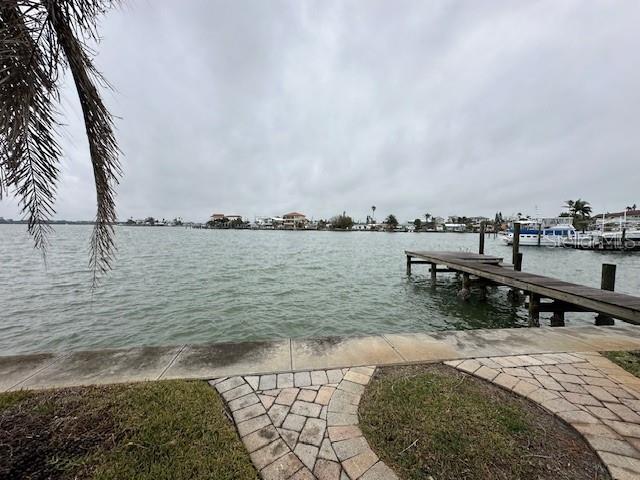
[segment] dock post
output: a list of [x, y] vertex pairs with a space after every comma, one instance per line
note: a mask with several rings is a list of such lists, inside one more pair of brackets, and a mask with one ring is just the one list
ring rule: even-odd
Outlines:
[[484, 254], [485, 238], [485, 222], [481, 221], [480, 225], [479, 240], [479, 254]]
[[539, 318], [540, 296], [537, 294], [529, 292], [529, 327], [540, 327]]
[[471, 283], [469, 274], [463, 271], [462, 288], [459, 292], [458, 295], [461, 299], [465, 301], [469, 299], [471, 295], [470, 288]]
[[431, 279], [432, 283], [435, 283], [436, 282], [437, 274], [437, 264], [433, 263], [431, 263], [430, 266]]
[[411, 262], [412, 257], [409, 255], [407, 255], [406, 258], [406, 269], [407, 275], [411, 275], [411, 270], [412, 260]]
[[541, 236], [542, 224], [540, 223], [538, 223], [537, 244], [537, 246], [540, 247], [541, 245]]
[[518, 253], [516, 257], [516, 259], [514, 263], [514, 270], [517, 271], [521, 271], [522, 269], [522, 265], [523, 255], [522, 253]]
[[550, 326], [553, 327], [560, 327], [565, 326], [565, 313], [561, 311], [556, 311], [558, 312], [554, 312], [551, 318], [550, 322]]
[[[601, 290], [614, 291], [615, 287], [616, 268], [616, 264], [602, 264], [601, 285]], [[599, 326], [606, 325], [614, 325], [614, 319], [606, 315], [598, 314], [595, 319], [595, 324]]]
[[515, 266], [516, 264], [519, 251], [520, 226], [520, 222], [515, 222], [513, 226], [513, 230], [512, 253], [512, 262]]

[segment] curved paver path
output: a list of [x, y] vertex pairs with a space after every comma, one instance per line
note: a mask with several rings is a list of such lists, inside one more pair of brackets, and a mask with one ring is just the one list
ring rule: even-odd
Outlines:
[[580, 432], [597, 453], [616, 480], [640, 479], [640, 379], [595, 352], [580, 353], [561, 353], [479, 358], [446, 362], [446, 364], [489, 381], [528, 398], [561, 418]]
[[[224, 378], [209, 381], [223, 397], [231, 411], [240, 436], [262, 478], [266, 480], [302, 480], [307, 479], [330, 480], [397, 480], [397, 476], [373, 452], [358, 426], [357, 410], [362, 395], [376, 367], [351, 368]], [[640, 379], [595, 352], [557, 353], [476, 358], [443, 362], [448, 365], [498, 385], [528, 398], [564, 420], [582, 434], [606, 465], [615, 480], [640, 479]]]
[[254, 465], [264, 480], [304, 480], [308, 479], [329, 480], [397, 480], [397, 476], [373, 452], [358, 426], [357, 409], [364, 390], [374, 372], [376, 367], [355, 367], [354, 368], [323, 370], [253, 376], [222, 378], [209, 381], [222, 396], [231, 411], [239, 433]]

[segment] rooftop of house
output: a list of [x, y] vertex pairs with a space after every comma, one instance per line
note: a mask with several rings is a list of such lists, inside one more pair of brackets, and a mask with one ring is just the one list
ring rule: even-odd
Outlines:
[[[638, 209], [630, 209], [625, 211], [608, 213], [607, 213], [603, 215], [607, 218], [614, 217], [621, 217], [625, 215], [630, 216], [640, 216], [640, 210]], [[597, 216], [602, 216], [602, 214], [601, 214]]]
[[282, 216], [285, 217], [305, 217], [305, 215], [301, 213], [297, 212], [291, 212], [284, 215]]

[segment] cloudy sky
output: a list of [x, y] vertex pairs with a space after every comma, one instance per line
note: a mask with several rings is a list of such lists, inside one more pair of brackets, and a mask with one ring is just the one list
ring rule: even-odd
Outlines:
[[[313, 218], [328, 217], [344, 210], [362, 220], [375, 204], [378, 216], [394, 212], [402, 221], [429, 214], [492, 215], [496, 212], [556, 215], [566, 199], [581, 197], [591, 201], [595, 210], [619, 210], [640, 200], [640, 54], [640, 2], [632, 0], [613, 2], [576, 0], [522, 1], [354, 1], [127, 0], [124, 7], [105, 16], [96, 63], [117, 90], [105, 94], [112, 112], [120, 118], [117, 123], [124, 175], [118, 190], [119, 218], [148, 216], [205, 220], [213, 211], [250, 217], [300, 211]], [[70, 87], [64, 97], [65, 129], [62, 140], [65, 156], [57, 204], [57, 218], [91, 219], [95, 212], [94, 190], [79, 108]], [[0, 216], [18, 217], [16, 202], [0, 202]]]

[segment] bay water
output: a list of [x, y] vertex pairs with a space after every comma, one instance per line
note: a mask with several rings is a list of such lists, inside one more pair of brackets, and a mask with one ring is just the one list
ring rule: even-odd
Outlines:
[[[92, 292], [88, 250], [91, 225], [56, 225], [45, 262], [26, 232], [26, 225], [0, 225], [0, 355], [83, 349], [341, 335], [359, 335], [461, 329], [518, 327], [527, 325], [527, 313], [523, 305], [514, 305], [507, 297], [507, 288], [491, 288], [485, 302], [475, 295], [466, 303], [456, 297], [461, 284], [453, 274], [440, 274], [436, 285], [431, 284], [427, 265], [414, 265], [412, 277], [406, 275], [404, 249], [429, 250], [477, 251], [478, 234], [206, 230], [177, 227], [116, 227], [117, 254], [113, 269]], [[640, 253], [597, 252], [531, 247], [520, 247], [524, 255], [523, 270], [599, 288], [601, 263], [617, 264], [617, 291], [640, 296]], [[491, 236], [486, 239], [485, 252], [510, 260], [512, 251]], [[593, 324], [593, 314], [568, 313], [567, 325]]]

